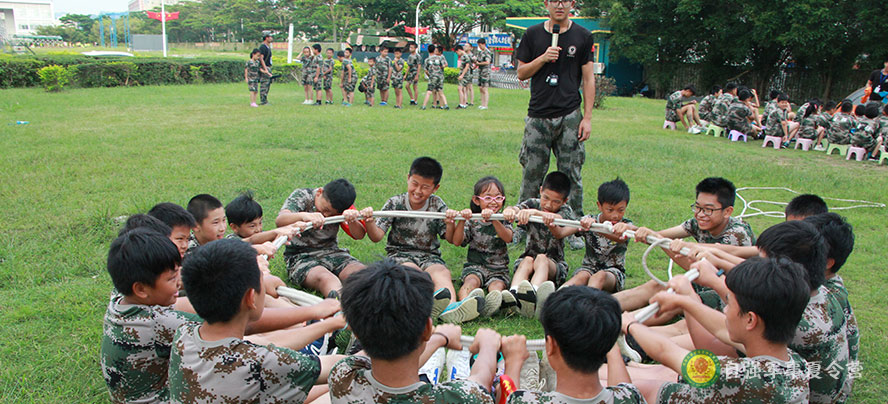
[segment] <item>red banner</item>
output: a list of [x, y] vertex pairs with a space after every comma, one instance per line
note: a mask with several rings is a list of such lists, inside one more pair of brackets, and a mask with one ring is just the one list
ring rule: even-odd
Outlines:
[[[165, 20], [168, 21], [175, 20], [179, 18], [179, 11], [175, 12], [169, 12], [165, 13]], [[156, 12], [146, 11], [148, 17], [160, 21], [162, 20], [162, 16], [160, 12]]]
[[[409, 26], [405, 27], [405, 32], [408, 34], [414, 34], [415, 36], [415, 27], [412, 27]], [[419, 29], [419, 33], [420, 35], [427, 34], [428, 32], [428, 27], [420, 27]]]

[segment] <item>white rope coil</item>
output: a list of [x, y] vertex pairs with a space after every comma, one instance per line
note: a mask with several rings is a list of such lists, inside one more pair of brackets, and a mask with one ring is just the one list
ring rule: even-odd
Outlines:
[[[786, 191], [799, 196], [803, 193], [784, 187], [744, 187], [736, 189], [736, 195], [744, 204], [743, 208], [738, 217], [743, 218], [757, 216], [784, 218], [786, 213], [782, 210], [778, 211], [766, 211], [752, 205], [757, 204], [764, 204], [781, 206], [785, 207], [789, 203], [785, 202], [779, 202], [764, 200], [748, 200], [742, 196], [741, 191], [754, 190], [769, 190]], [[848, 206], [830, 207], [830, 211], [839, 210], [847, 210], [859, 208], [885, 208], [887, 204], [862, 200], [845, 199], [826, 197], [820, 197], [825, 200], [850, 203], [854, 203], [857, 205]], [[746, 213], [750, 211], [753, 213]]]

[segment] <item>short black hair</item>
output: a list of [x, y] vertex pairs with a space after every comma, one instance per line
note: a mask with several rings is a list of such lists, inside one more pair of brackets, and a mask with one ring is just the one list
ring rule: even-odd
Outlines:
[[392, 360], [404, 357], [419, 346], [422, 333], [428, 322], [432, 311], [434, 286], [429, 274], [399, 264], [387, 259], [372, 264], [365, 269], [351, 275], [344, 282], [341, 295], [341, 306], [352, 330], [370, 357], [386, 360]]
[[136, 214], [129, 217], [119, 232], [118, 236], [122, 235], [127, 232], [139, 228], [149, 228], [167, 237], [171, 235], [172, 231], [171, 227], [154, 217], [146, 214]]
[[222, 203], [216, 198], [208, 194], [200, 194], [193, 197], [187, 204], [187, 211], [192, 214], [196, 222], [199, 224], [208, 216], [210, 211], [223, 207]]
[[436, 47], [434, 44], [429, 44], [427, 48], [427, 50], [430, 54], [433, 53]]
[[856, 105], [854, 109], [854, 114], [858, 116], [862, 116], [865, 115], [865, 106], [861, 104], [857, 105]]
[[710, 94], [713, 95], [717, 94], [718, 92], [722, 90], [722, 87], [718, 85], [713, 85], [710, 90]]
[[726, 275], [725, 283], [734, 295], [737, 305], [742, 313], [754, 312], [764, 323], [764, 338], [772, 343], [787, 344], [792, 340], [810, 298], [806, 281], [805, 269], [799, 264], [785, 258], [770, 258], [752, 257], [739, 264]]
[[263, 42], [266, 38], [273, 38], [273, 35], [269, 33], [264, 33], [266, 34], [263, 34], [262, 38]]
[[149, 228], [136, 228], [119, 236], [111, 243], [107, 260], [107, 269], [116, 290], [127, 297], [133, 294], [133, 285], [137, 282], [150, 286], [154, 285], [158, 277], [165, 272], [176, 268], [182, 262], [178, 249], [168, 237]]
[[241, 225], [263, 217], [263, 210], [260, 204], [254, 200], [252, 192], [246, 191], [235, 198], [225, 206], [225, 213], [229, 224]]
[[353, 51], [353, 49], [349, 47], [348, 47], [343, 51], [346, 51], [350, 53], [354, 52]]
[[149, 210], [147, 214], [156, 218], [163, 222], [171, 228], [182, 226], [190, 228], [194, 228], [196, 225], [196, 221], [193, 215], [184, 208], [174, 203], [168, 202], [164, 202], [156, 205]]
[[833, 110], [836, 108], [837, 104], [836, 102], [832, 100], [828, 100], [824, 105], [823, 108], [826, 110]]
[[841, 112], [846, 113], [850, 113], [852, 112], [854, 107], [853, 103], [849, 100], [844, 100], [841, 104]]
[[736, 188], [732, 182], [722, 177], [708, 177], [698, 183], [695, 189], [697, 197], [701, 193], [713, 194], [716, 195], [718, 202], [722, 205], [721, 208], [733, 207], [735, 202], [736, 192]]
[[424, 178], [432, 179], [435, 186], [439, 184], [443, 174], [443, 169], [440, 163], [431, 157], [424, 156], [415, 159], [412, 163], [409, 171], [408, 176], [417, 175]]
[[252, 56], [258, 53], [262, 53], [261, 52], [258, 48], [255, 48], [251, 51], [250, 56], [252, 59]]
[[319, 52], [323, 49], [322, 48], [320, 44], [316, 44], [312, 45], [312, 47], [313, 49]]
[[222, 239], [206, 245], [196, 250], [185, 259], [182, 269], [182, 281], [190, 302], [196, 311], [207, 323], [226, 322], [235, 317], [240, 309], [241, 301], [249, 288], [261, 292], [261, 274], [256, 259], [256, 251], [247, 243], [232, 239]]
[[[369, 57], [368, 60], [368, 62], [371, 61], [375, 62], [376, 60], [376, 58], [374, 57]], [[369, 73], [368, 74], [369, 76]]]
[[551, 294], [544, 304], [540, 316], [540, 321], [546, 336], [551, 336], [558, 345], [566, 364], [573, 370], [588, 374], [596, 372], [602, 364], [606, 362], [606, 354], [613, 346], [620, 334], [621, 324], [621, 309], [617, 300], [607, 293], [594, 288], [583, 286], [570, 286], [558, 290]]
[[756, 242], [756, 246], [770, 258], [784, 257], [800, 264], [805, 268], [810, 291], [815, 291], [824, 283], [827, 251], [827, 246], [822, 234], [811, 224], [804, 221], [786, 221], [773, 226], [762, 232]]
[[822, 198], [813, 194], [803, 194], [797, 196], [790, 201], [785, 208], [785, 216], [807, 217], [828, 212], [828, 206]]
[[682, 89], [691, 91], [693, 95], [696, 95], [697, 93], [696, 87], [692, 84], [689, 84]]
[[726, 92], [729, 92], [733, 90], [738, 88], [737, 84], [732, 82], [731, 83], [727, 83], [724, 88], [725, 93]]
[[336, 57], [344, 57], [345, 55], [344, 51], [340, 51], [336, 52]]
[[881, 105], [877, 103], [868, 103], [865, 107], [864, 115], [869, 119], [873, 119], [877, 118], [880, 114]]
[[395, 47], [393, 50], [393, 52], [398, 53], [403, 53], [403, 51], [401, 47]]
[[327, 48], [326, 51], [330, 51], [334, 52], [336, 51], [332, 48]]
[[769, 99], [774, 99], [778, 97], [781, 93], [779, 90], [773, 89], [769, 91]]
[[554, 191], [562, 195], [562, 197], [566, 199], [569, 195], [571, 191], [571, 183], [569, 178], [565, 173], [558, 171], [553, 171], [546, 175], [541, 186], [541, 190], [546, 190], [546, 189]]
[[606, 203], [617, 204], [624, 201], [628, 203], [630, 199], [630, 191], [628, 185], [619, 177], [611, 181], [601, 184], [598, 189], [598, 203]]
[[[477, 181], [473, 189], [473, 196], [478, 196], [492, 185], [505, 197], [505, 191], [503, 183], [495, 176], [486, 176]], [[481, 213], [482, 211], [481, 207], [474, 202], [474, 198], [470, 198], [470, 208], [473, 213]], [[502, 204], [499, 206], [505, 206], [505, 198]]]
[[486, 39], [484, 38], [480, 38], [477, 40], [477, 44], [485, 44], [486, 46]]
[[789, 99], [788, 95], [784, 93], [781, 93], [776, 97], [778, 102], [785, 101], [789, 101]]
[[833, 259], [834, 261], [832, 268], [828, 268], [829, 272], [836, 273], [841, 268], [854, 248], [855, 238], [852, 225], [846, 221], [846, 219], [835, 213], [828, 212], [806, 217], [804, 221], [810, 223], [819, 230], [826, 242], [828, 248], [827, 259]]
[[334, 209], [341, 213], [353, 205], [356, 198], [356, 192], [354, 187], [348, 180], [341, 178], [328, 182], [323, 188], [323, 194], [324, 196]]
[[409, 49], [410, 46], [417, 47], [417, 44], [415, 42], [411, 41], [412, 42], [409, 42], [407, 46], [408, 46]]
[[738, 92], [738, 99], [742, 101], [744, 101], [752, 97], [752, 93], [748, 90], [747, 89], [743, 89]]
[[388, 47], [380, 47], [379, 50], [380, 54], [383, 51], [389, 51]]

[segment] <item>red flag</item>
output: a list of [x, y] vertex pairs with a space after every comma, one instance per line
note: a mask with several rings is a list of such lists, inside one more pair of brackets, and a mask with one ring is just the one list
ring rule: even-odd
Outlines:
[[[416, 31], [414, 27], [407, 26], [406, 28], [405, 26], [405, 32], [409, 34], [414, 34], [415, 36], [415, 31]], [[420, 27], [419, 29], [419, 33], [420, 35], [429, 33], [428, 32], [428, 27]]]
[[[175, 20], [179, 18], [179, 13], [178, 11], [176, 12], [167, 12], [165, 16], [165, 20], [168, 21]], [[162, 21], [162, 17], [160, 12], [156, 12], [146, 11], [148, 17], [152, 19], [157, 19], [155, 20]]]

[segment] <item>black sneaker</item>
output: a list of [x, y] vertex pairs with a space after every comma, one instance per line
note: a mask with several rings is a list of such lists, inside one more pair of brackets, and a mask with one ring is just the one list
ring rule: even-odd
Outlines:
[[626, 333], [625, 337], [627, 345], [638, 353], [641, 357], [643, 362], [651, 362], [651, 357], [647, 355], [643, 349], [634, 338], [630, 335]]
[[409, 105], [418, 105], [416, 101], [412, 100], [411, 100]]
[[444, 110], [448, 110], [450, 109], [449, 106], [445, 105], [442, 109]]
[[322, 101], [318, 100], [319, 101], [316, 101], [315, 105], [322, 105]]

